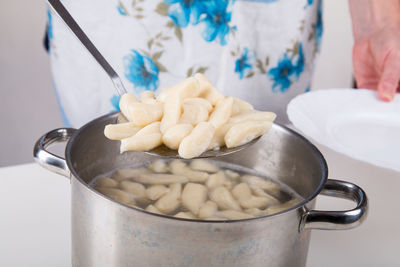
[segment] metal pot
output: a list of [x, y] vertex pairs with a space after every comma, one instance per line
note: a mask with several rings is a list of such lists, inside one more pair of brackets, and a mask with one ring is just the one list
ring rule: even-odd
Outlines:
[[[304, 201], [292, 208], [274, 215], [251, 219], [223, 222], [197, 221], [175, 218], [153, 214], [117, 203], [93, 190], [87, 183], [95, 176], [134, 163], [151, 161], [156, 158], [140, 152], [119, 153], [119, 142], [111, 141], [105, 138], [103, 134], [104, 126], [115, 122], [118, 114], [114, 113], [99, 118], [90, 122], [78, 130], [69, 128], [56, 129], [42, 136], [34, 146], [34, 156], [40, 165], [71, 179], [72, 205], [72, 266], [232, 266], [305, 266], [311, 229], [347, 229], [357, 226], [365, 219], [367, 210], [367, 199], [363, 190], [356, 185], [343, 181], [327, 179], [328, 170], [326, 162], [318, 149], [299, 134], [282, 126], [274, 125], [266, 136], [262, 137], [256, 144], [246, 149], [228, 156], [216, 158], [216, 160], [226, 161], [254, 169], [283, 182], [288, 185], [304, 198]], [[358, 204], [355, 209], [344, 211], [323, 211], [313, 210], [317, 194], [351, 199]], [[68, 141], [65, 152], [65, 159], [48, 152], [47, 146], [56, 141]]]

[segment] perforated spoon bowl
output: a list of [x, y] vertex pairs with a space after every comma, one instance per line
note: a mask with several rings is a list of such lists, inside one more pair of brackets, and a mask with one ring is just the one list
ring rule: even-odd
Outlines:
[[[221, 147], [219, 150], [210, 150], [206, 151], [197, 157], [195, 158], [210, 158], [228, 155], [232, 153], [240, 151], [257, 142], [260, 138], [259, 136], [248, 143], [247, 143], [243, 145], [231, 148], [227, 148], [226, 146]], [[166, 145], [161, 145], [151, 150], [146, 152], [147, 154], [164, 157], [173, 158], [181, 158], [179, 155], [177, 150], [172, 150], [165, 146]]]

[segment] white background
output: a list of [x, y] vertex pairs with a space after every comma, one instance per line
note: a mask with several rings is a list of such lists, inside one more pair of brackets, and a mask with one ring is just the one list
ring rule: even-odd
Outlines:
[[[32, 161], [32, 147], [38, 137], [50, 130], [63, 126], [54, 91], [52, 87], [52, 83], [48, 57], [43, 47], [43, 40], [47, 15], [44, 0], [1, 0], [0, 17], [0, 127], [0, 167]], [[323, 1], [324, 27], [324, 34], [322, 44], [322, 51], [318, 61], [312, 89], [350, 87], [352, 83], [351, 51], [352, 43], [351, 25], [347, 0], [338, 1]]]

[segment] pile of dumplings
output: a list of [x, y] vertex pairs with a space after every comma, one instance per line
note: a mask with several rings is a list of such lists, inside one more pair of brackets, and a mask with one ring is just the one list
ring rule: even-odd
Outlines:
[[278, 184], [254, 175], [240, 174], [229, 169], [223, 169], [209, 161], [197, 158], [189, 163], [179, 160], [175, 160], [168, 162], [160, 160], [155, 161], [145, 167], [121, 169], [116, 171], [109, 177], [101, 177], [94, 180], [94, 188], [101, 193], [120, 203], [153, 213], [188, 219], [213, 220], [235, 220], [252, 218], [276, 213], [289, 208], [299, 202], [298, 198], [286, 199], [283, 204], [278, 198], [282, 192]]
[[150, 91], [143, 92], [138, 99], [133, 94], [125, 94], [121, 97], [119, 105], [122, 112], [129, 122], [109, 125], [105, 127], [104, 133], [107, 138], [121, 141], [120, 149], [122, 153], [126, 151], [148, 151], [163, 144], [173, 150], [177, 150], [181, 158], [188, 159], [197, 157], [207, 150], [216, 150], [223, 146], [230, 148], [245, 144], [267, 132], [271, 127], [276, 115], [271, 112], [263, 112], [255, 110], [251, 104], [234, 97], [227, 97], [218, 92], [205, 75], [198, 73], [193, 76], [172, 87], [162, 90], [157, 97]]

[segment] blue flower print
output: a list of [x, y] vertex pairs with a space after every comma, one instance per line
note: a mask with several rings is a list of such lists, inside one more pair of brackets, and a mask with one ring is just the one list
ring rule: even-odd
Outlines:
[[127, 14], [124, 8], [120, 5], [119, 6], [118, 4], [117, 9], [120, 15], [126, 16]]
[[318, 2], [317, 17], [315, 27], [315, 35], [317, 47], [318, 52], [320, 49], [322, 36], [323, 30], [322, 10], [322, 2], [321, 0]]
[[296, 69], [297, 68], [293, 65], [291, 60], [286, 53], [285, 53], [282, 59], [278, 62], [278, 66], [269, 70], [268, 74], [273, 82], [272, 89], [273, 92], [277, 92], [278, 90], [281, 92], [286, 92], [290, 86], [291, 82], [290, 77], [295, 73]]
[[50, 10], [47, 10], [47, 20], [48, 18], [47, 25], [47, 32], [49, 40], [53, 39], [53, 33], [52, 20], [52, 16]]
[[221, 45], [226, 45], [227, 41], [226, 42], [226, 37], [230, 30], [229, 23], [231, 20], [231, 12], [228, 12], [228, 8], [229, 0], [217, 0], [213, 1], [203, 1], [206, 8], [206, 15], [201, 21], [205, 23], [205, 28], [202, 35], [205, 40], [209, 42], [214, 41], [218, 37]]
[[132, 50], [132, 54], [126, 55], [123, 59], [125, 71], [125, 77], [131, 82], [132, 82], [135, 88], [141, 88], [147, 90], [155, 91], [158, 88], [159, 82], [158, 76], [159, 72], [158, 68], [150, 57], [142, 55], [136, 50]]
[[205, 9], [203, 3], [205, 1], [197, 0], [164, 0], [166, 4], [170, 5], [168, 12], [168, 16], [173, 20], [176, 25], [183, 28], [187, 26], [190, 22], [195, 25], [199, 22], [200, 15], [204, 12]]
[[304, 53], [302, 45], [302, 43], [300, 43], [298, 47], [298, 56], [295, 65], [295, 73], [297, 77], [297, 79], [304, 70], [305, 60]]
[[120, 96], [118, 95], [113, 95], [110, 99], [111, 105], [112, 105], [114, 109], [113, 108], [112, 112], [115, 111], [120, 111], [119, 103], [120, 101]]
[[306, 88], [305, 93], [310, 92], [310, 88], [308, 88], [310, 87]]
[[307, 7], [312, 5], [314, 1], [315, 0], [306, 0], [306, 5], [305, 3], [304, 9], [308, 8]]
[[244, 50], [244, 52], [240, 58], [235, 61], [235, 72], [239, 73], [239, 78], [242, 79], [243, 79], [244, 76], [250, 73], [253, 67], [252, 66], [250, 62], [250, 58], [248, 55], [248, 50], [247, 46]]

